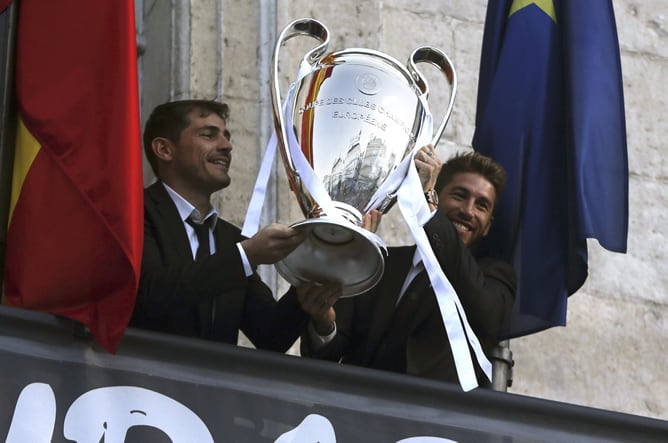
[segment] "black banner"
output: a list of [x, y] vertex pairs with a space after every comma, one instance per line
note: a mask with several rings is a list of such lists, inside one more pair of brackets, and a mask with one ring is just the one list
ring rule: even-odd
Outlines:
[[134, 330], [129, 330], [117, 355], [108, 354], [87, 337], [78, 337], [71, 322], [44, 314], [0, 306], [0, 441], [37, 443], [44, 442], [116, 443], [125, 442], [349, 442], [539, 442], [666, 441], [668, 422], [492, 391], [478, 390], [464, 393], [455, 385], [309, 359]]

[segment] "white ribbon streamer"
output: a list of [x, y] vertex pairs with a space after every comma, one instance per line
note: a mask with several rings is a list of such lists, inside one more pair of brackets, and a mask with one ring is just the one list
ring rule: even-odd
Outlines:
[[253, 193], [250, 200], [242, 231], [242, 235], [249, 238], [255, 235], [259, 228], [262, 210], [264, 205], [268, 181], [271, 175], [271, 167], [274, 161], [277, 143], [276, 134], [274, 130], [266, 148], [264, 155], [256, 181]]
[[430, 219], [431, 213], [424, 198], [415, 198], [416, 194], [421, 196], [423, 191], [416, 168], [410, 168], [408, 173], [397, 194], [399, 207], [406, 222], [413, 236], [434, 290], [452, 351], [460, 383], [465, 392], [478, 386], [467, 342], [471, 345], [480, 366], [490, 381], [492, 365], [484, 354], [477, 338], [470, 327], [464, 310], [454, 289], [441, 268], [431, 247], [426, 234], [422, 226]]
[[[312, 168], [306, 159], [297, 140], [293, 131], [284, 129], [288, 144], [288, 149], [293, 166], [303, 185], [314, 200], [326, 214], [330, 218], [343, 218], [335, 208], [329, 195], [322, 184], [317, 178]], [[274, 160], [278, 141], [275, 128], [267, 146], [251, 199], [242, 230], [242, 235], [249, 237], [253, 236], [258, 231], [262, 209], [264, 205], [267, 185], [271, 172], [271, 166]], [[283, 105], [284, 122], [292, 122], [292, 112], [288, 105], [291, 101], [292, 96], [296, 91], [297, 86], [304, 77], [310, 73], [311, 67], [304, 59], [300, 66], [296, 81], [291, 85]], [[384, 247], [382, 240], [378, 239]]]

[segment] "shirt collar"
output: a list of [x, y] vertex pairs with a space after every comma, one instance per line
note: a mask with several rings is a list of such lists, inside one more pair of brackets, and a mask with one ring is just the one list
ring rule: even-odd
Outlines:
[[214, 216], [211, 223], [211, 229], [215, 228], [218, 213], [213, 209], [203, 217], [197, 209], [190, 203], [164, 182], [162, 184], [175, 205], [182, 221], [185, 222], [188, 218], [197, 223], [201, 223], [212, 215]]

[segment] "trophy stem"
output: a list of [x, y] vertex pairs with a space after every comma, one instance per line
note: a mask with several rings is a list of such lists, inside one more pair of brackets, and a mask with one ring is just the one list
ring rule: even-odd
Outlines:
[[311, 281], [320, 282], [339, 282], [342, 286], [342, 297], [351, 297], [362, 293], [375, 286], [382, 276], [384, 268], [384, 255], [373, 234], [345, 220], [323, 217], [308, 219], [292, 225], [293, 228], [307, 231], [306, 240], [289, 255], [275, 265], [278, 272], [286, 281], [293, 285]]
[[337, 211], [339, 216], [348, 221], [358, 226], [362, 226], [363, 218], [361, 212], [357, 209], [351, 205], [341, 202], [337, 201], [333, 201], [333, 206]]

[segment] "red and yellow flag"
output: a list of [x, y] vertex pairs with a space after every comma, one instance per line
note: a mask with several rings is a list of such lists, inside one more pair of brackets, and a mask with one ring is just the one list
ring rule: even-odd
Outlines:
[[6, 304], [58, 314], [85, 323], [103, 348], [116, 352], [131, 315], [137, 290], [143, 241], [143, 207], [140, 126], [133, 0], [21, 0], [19, 4], [16, 44], [16, 94], [20, 120], [17, 137], [4, 278]]

